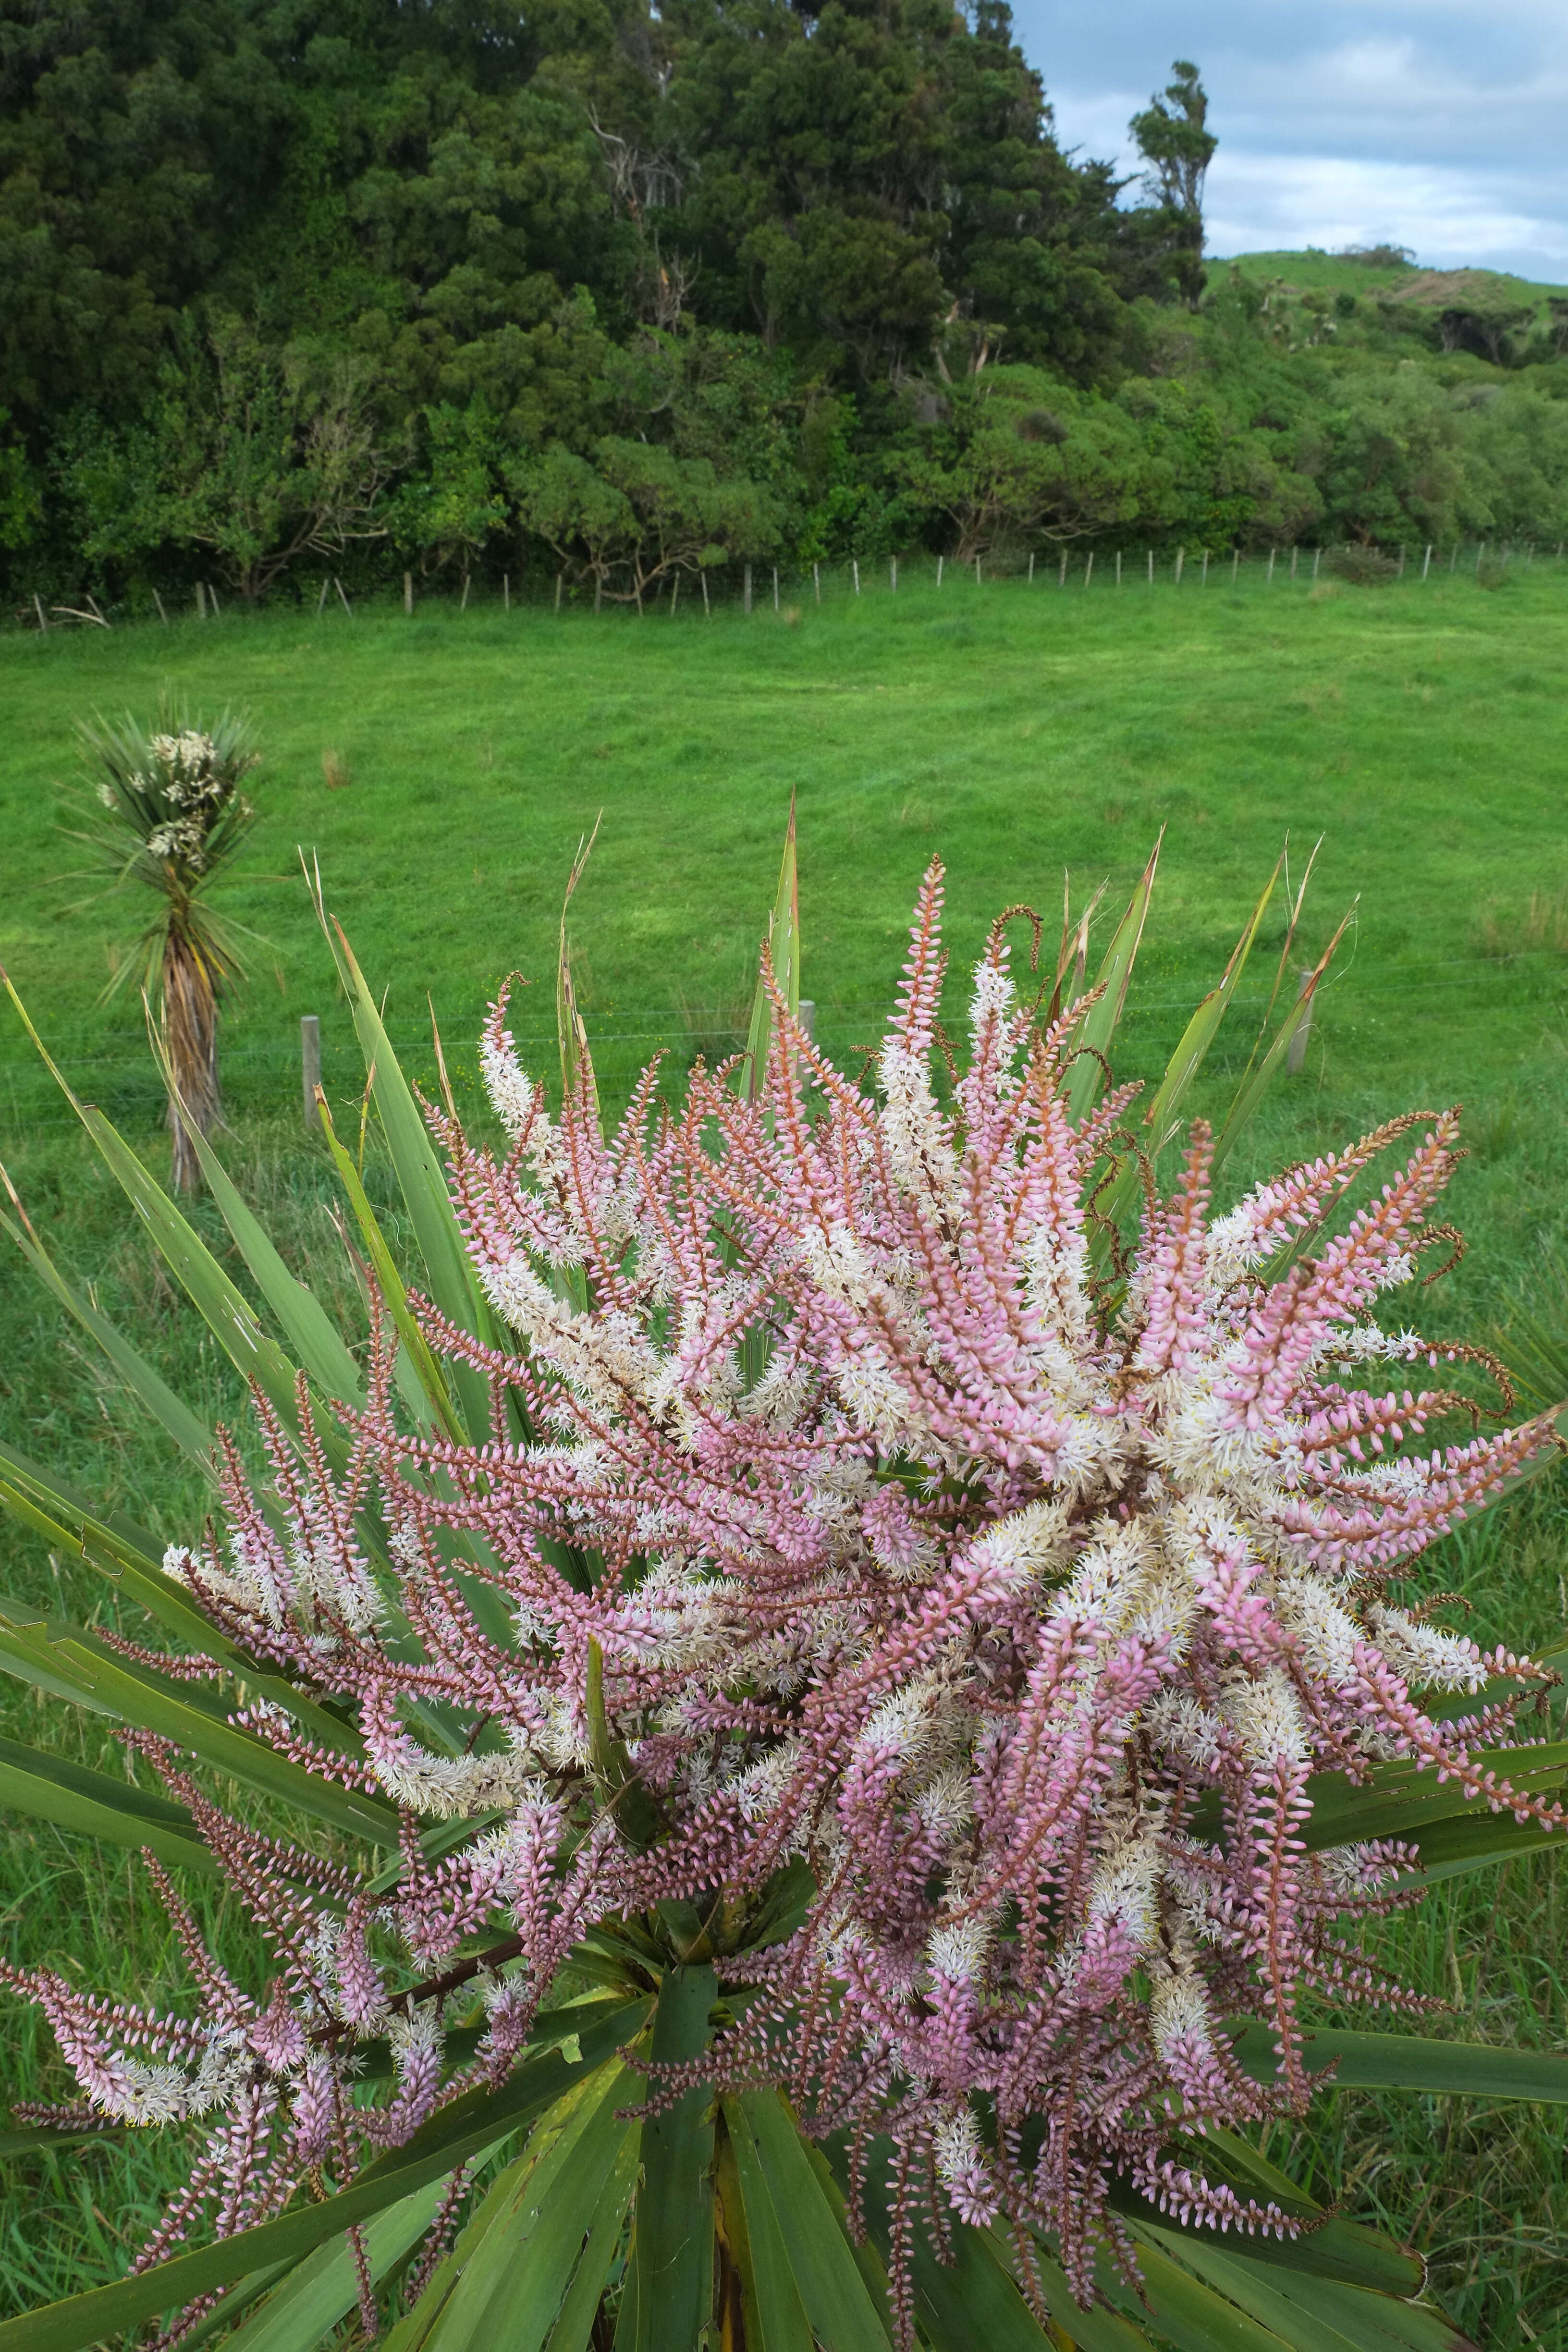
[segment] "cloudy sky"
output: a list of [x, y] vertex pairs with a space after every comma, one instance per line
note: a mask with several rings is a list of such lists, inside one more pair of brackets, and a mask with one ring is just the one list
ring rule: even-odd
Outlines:
[[1200, 65], [1220, 146], [1207, 185], [1209, 250], [1215, 254], [1388, 240], [1413, 247], [1425, 264], [1484, 264], [1559, 282], [1568, 280], [1568, 4], [1558, 0], [1014, 0], [1019, 40], [1045, 78], [1063, 143], [1131, 162], [1126, 121], [1166, 79], [1173, 57], [1192, 58]]

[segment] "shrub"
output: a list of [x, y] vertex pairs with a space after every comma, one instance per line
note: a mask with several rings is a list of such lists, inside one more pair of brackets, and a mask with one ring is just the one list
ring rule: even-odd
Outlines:
[[[17, 1653], [54, 1692], [111, 1690], [130, 1751], [161, 1776], [172, 1805], [72, 1767], [71, 1795], [139, 1844], [191, 1959], [195, 2015], [109, 2009], [58, 1973], [5, 1971], [48, 2013], [82, 2096], [33, 2118], [46, 2137], [117, 2125], [198, 2124], [205, 2147], [127, 2283], [47, 2322], [58, 2352], [183, 2303], [166, 2344], [349, 2227], [342, 2253], [275, 2288], [267, 2340], [304, 2348], [355, 2302], [374, 2334], [379, 2283], [427, 2228], [403, 2343], [475, 2346], [498, 2310], [534, 2312], [531, 2341], [695, 2352], [711, 2321], [731, 2345], [965, 2343], [1036, 2347], [1109, 2298], [1121, 2340], [1230, 2341], [1262, 2298], [1284, 2343], [1321, 2340], [1310, 2284], [1334, 2282], [1335, 2328], [1370, 2347], [1423, 2292], [1420, 2266], [1375, 2233], [1348, 2231], [1262, 2158], [1247, 2131], [1307, 2109], [1326, 2057], [1420, 2089], [1489, 2084], [1485, 2051], [1323, 2031], [1301, 2003], [1421, 2009], [1341, 1927], [1416, 1900], [1420, 1868], [1521, 1850], [1563, 1822], [1556, 1760], [1502, 1744], [1542, 1670], [1443, 1630], [1393, 1591], [1443, 1531], [1552, 1449], [1550, 1414], [1483, 1436], [1462, 1382], [1491, 1360], [1375, 1317], [1448, 1232], [1431, 1214], [1457, 1157], [1456, 1118], [1413, 1113], [1211, 1213], [1215, 1176], [1312, 1000], [1296, 1003], [1217, 1132], [1195, 1120], [1167, 1196], [1151, 1165], [1239, 982], [1268, 893], [1142, 1119], [1105, 1066], [1154, 882], [1152, 862], [1090, 988], [1081, 984], [1087, 927], [1066, 927], [1054, 978], [1019, 992], [1001, 916], [973, 977], [967, 1065], [940, 1083], [941, 866], [927, 874], [874, 1087], [846, 1079], [801, 1029], [792, 845], [745, 1049], [660, 1103], [652, 1070], [606, 1138], [563, 943], [561, 1116], [490, 1011], [480, 1055], [504, 1149], [472, 1140], [448, 1104], [421, 1125], [353, 956], [341, 963], [424, 1261], [422, 1295], [406, 1289], [347, 1151], [326, 1131], [363, 1243], [373, 1311], [362, 1365], [268, 1247], [202, 1138], [192, 1141], [298, 1370], [94, 1113], [84, 1115], [226, 1348], [252, 1375], [268, 1470], [258, 1482], [226, 1432], [210, 1443], [223, 1525], [165, 1555], [13, 1458], [0, 1496], [106, 1566], [184, 1647], [52, 1630]], [[197, 1859], [224, 1872], [258, 1928], [255, 1979], [237, 1983], [201, 1946], [176, 1880]], [[312, 1850], [227, 1792], [236, 1780], [338, 1834]], [[507, 2159], [448, 2262], [470, 2162]], [[1215, 2227], [1289, 2242], [1289, 2266], [1205, 2241]], [[1355, 1181], [1407, 1137], [1407, 1164], [1353, 1211]], [[1458, 2343], [1428, 2305], [1422, 2341]]]
[[1349, 545], [1330, 554], [1326, 566], [1335, 576], [1350, 584], [1360, 586], [1389, 584], [1399, 576], [1397, 562], [1378, 548], [1365, 545]]

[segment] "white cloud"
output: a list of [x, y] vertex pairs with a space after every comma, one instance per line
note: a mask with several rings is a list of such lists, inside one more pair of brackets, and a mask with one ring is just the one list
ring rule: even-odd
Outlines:
[[1487, 174], [1401, 163], [1362, 162], [1341, 157], [1226, 155], [1222, 152], [1211, 172], [1206, 205], [1209, 250], [1219, 255], [1251, 250], [1294, 249], [1310, 244], [1331, 249], [1387, 241], [1413, 247], [1423, 261], [1440, 268], [1467, 265], [1511, 268], [1529, 277], [1568, 277], [1568, 223], [1563, 209], [1544, 213], [1539, 208], [1540, 183], [1511, 173]]
[[1203, 73], [1221, 147], [1208, 184], [1212, 251], [1393, 239], [1434, 263], [1478, 262], [1558, 278], [1568, 276], [1568, 11], [1559, 0], [1325, 0], [1306, 11], [1291, 0], [1187, 0], [1179, 16], [1162, 0], [1017, 0], [1018, 37], [1044, 75], [1063, 142], [1138, 172], [1126, 122], [1166, 79], [1173, 55], [1195, 57]]

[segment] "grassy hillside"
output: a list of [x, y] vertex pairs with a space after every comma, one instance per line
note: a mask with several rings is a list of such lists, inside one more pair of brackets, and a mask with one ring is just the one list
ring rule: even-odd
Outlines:
[[[1452, 1205], [1474, 1241], [1466, 1265], [1411, 1316], [1480, 1334], [1568, 1231], [1568, 847], [1562, 823], [1560, 733], [1568, 681], [1568, 565], [1518, 570], [1493, 593], [1464, 572], [1362, 591], [1248, 567], [1197, 580], [999, 580], [866, 573], [858, 600], [845, 578], [784, 584], [783, 609], [647, 620], [472, 605], [377, 611], [0, 639], [0, 802], [8, 849], [0, 954], [71, 1075], [162, 1160], [156, 1095], [134, 1005], [96, 1002], [138, 919], [126, 902], [83, 903], [54, 818], [79, 714], [150, 709], [165, 682], [209, 712], [228, 701], [251, 709], [267, 755], [256, 840], [226, 904], [255, 931], [251, 986], [228, 1024], [229, 1157], [300, 1264], [353, 1311], [321, 1159], [298, 1119], [298, 1016], [321, 1015], [331, 1090], [348, 1106], [363, 1082], [295, 865], [307, 847], [416, 1068], [429, 1069], [427, 992], [470, 1099], [473, 1035], [487, 992], [514, 965], [533, 977], [515, 1020], [539, 1067], [553, 1057], [551, 971], [562, 885], [577, 840], [603, 811], [599, 846], [574, 912], [597, 1061], [611, 1098], [659, 1044], [679, 1060], [729, 1043], [742, 1013], [791, 791], [798, 796], [806, 990], [828, 1047], [847, 1060], [872, 1035], [898, 974], [909, 902], [933, 851], [947, 858], [957, 1020], [966, 964], [1000, 905], [1026, 898], [1047, 912], [1109, 876], [1107, 923], [1163, 826], [1163, 878], [1119, 1075], [1155, 1069], [1220, 966], [1288, 831], [1294, 875], [1322, 834], [1301, 960], [1354, 900], [1358, 924], [1300, 1077], [1279, 1088], [1252, 1160], [1331, 1147], [1398, 1108], [1464, 1098], [1473, 1147]], [[1568, 2271], [1557, 2230], [1568, 2174], [1550, 2115], [1422, 2110], [1345, 2096], [1318, 2137], [1361, 2203], [1439, 2249], [1439, 2284], [1479, 2342], [1568, 2352]], [[142, 1255], [131, 1219], [5, 1015], [0, 1033], [0, 1154], [65, 1257], [213, 1414], [241, 1410]], [[0, 1264], [0, 1428], [174, 1535], [197, 1506], [159, 1444], [96, 1378], [15, 1263]], [[1411, 1979], [1455, 2002], [1462, 2032], [1568, 2043], [1552, 1874], [1444, 1887], [1399, 1937]], [[0, 1843], [9, 1950], [78, 1964], [95, 1984], [177, 2000], [177, 1959], [126, 1864], [43, 1832]], [[109, 2273], [143, 2228], [171, 2158], [142, 2145], [5, 2179], [0, 2295], [14, 2305]], [[1468, 1595], [1479, 1636], [1542, 1642], [1567, 1617], [1568, 1510], [1548, 1485], [1448, 1544], [1433, 1579]], [[100, 1612], [103, 1591], [0, 1526], [0, 1586]], [[1246, 1059], [1280, 938], [1273, 915], [1223, 1063]], [[37, 2086], [47, 2037], [6, 2021], [11, 2096]], [[91, 1762], [115, 1752], [97, 1727], [58, 1716], [48, 1736]], [[0, 1732], [39, 1723], [34, 1700], [0, 1695]]]
[[1416, 279], [1443, 278], [1484, 280], [1517, 300], [1543, 299], [1551, 295], [1568, 296], [1568, 287], [1524, 279], [1510, 273], [1478, 268], [1436, 270], [1418, 261], [1384, 264], [1310, 247], [1303, 250], [1260, 251], [1212, 258], [1207, 265], [1211, 280], [1235, 268], [1258, 279], [1280, 279], [1300, 291], [1351, 292], [1356, 294], [1406, 291]]

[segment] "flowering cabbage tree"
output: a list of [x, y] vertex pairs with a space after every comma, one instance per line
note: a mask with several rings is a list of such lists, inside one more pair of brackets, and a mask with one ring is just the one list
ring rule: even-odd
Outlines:
[[[651, 1069], [606, 1135], [563, 954], [560, 1113], [491, 1008], [480, 1055], [502, 1145], [467, 1135], [450, 1101], [418, 1115], [347, 944], [339, 955], [423, 1263], [407, 1286], [347, 1154], [327, 1132], [363, 1244], [373, 1313], [357, 1357], [285, 1268], [194, 1125], [192, 1142], [268, 1314], [245, 1300], [97, 1111], [81, 1114], [196, 1304], [252, 1384], [268, 1470], [260, 1484], [71, 1289], [29, 1227], [14, 1236], [214, 1479], [222, 1521], [166, 1554], [14, 1454], [0, 1458], [0, 1500], [111, 1574], [163, 1633], [142, 1641], [7, 1614], [5, 1665], [110, 1716], [166, 1797], [20, 1751], [0, 1783], [15, 1806], [137, 1845], [188, 1957], [192, 2000], [177, 2014], [110, 2005], [55, 1972], [4, 1972], [47, 2013], [80, 2096], [23, 2118], [40, 2142], [159, 2124], [195, 2132], [192, 2173], [125, 2279], [0, 2327], [0, 2352], [83, 2345], [154, 2319], [168, 2347], [237, 2322], [233, 2345], [305, 2352], [350, 2313], [400, 2352], [909, 2352], [911, 2347], [1459, 2347], [1413, 2255], [1319, 2204], [1259, 2154], [1255, 2130], [1337, 2082], [1568, 2098], [1568, 2062], [1473, 2049], [1408, 2031], [1422, 2010], [1356, 1929], [1419, 1897], [1425, 1875], [1552, 1843], [1568, 1750], [1512, 1738], [1547, 1670], [1437, 1626], [1417, 1597], [1423, 1552], [1558, 1445], [1550, 1414], [1479, 1433], [1489, 1359], [1424, 1338], [1384, 1305], [1452, 1235], [1433, 1215], [1458, 1149], [1454, 1115], [1421, 1113], [1214, 1207], [1236, 1127], [1306, 1012], [1294, 1007], [1218, 1133], [1194, 1119], [1168, 1185], [1156, 1159], [1244, 969], [1268, 894], [1146, 1110], [1106, 1062], [1154, 880], [1152, 863], [1091, 987], [1069, 934], [1054, 979], [1018, 985], [1004, 915], [973, 974], [966, 1061], [942, 1085], [941, 868], [924, 878], [898, 1003], [869, 1084], [846, 1078], [801, 1028], [792, 839], [746, 1053], [667, 1098]], [[202, 1945], [182, 1882], [216, 1867], [256, 1923], [255, 1969], [241, 1981]]]
[[[115, 889], [136, 883], [155, 893], [160, 903], [138, 941], [143, 988], [159, 1008], [161, 1052], [169, 1086], [174, 1187], [189, 1191], [199, 1179], [190, 1128], [208, 1136], [222, 1116], [217, 1052], [221, 999], [243, 970], [233, 927], [214, 912], [205, 893], [242, 845], [256, 814], [240, 787], [259, 759], [245, 721], [226, 713], [208, 731], [166, 704], [157, 728], [148, 732], [133, 720], [84, 725], [79, 732], [94, 779], [83, 829], [78, 833]], [[125, 962], [114, 985], [137, 968], [134, 956]]]

